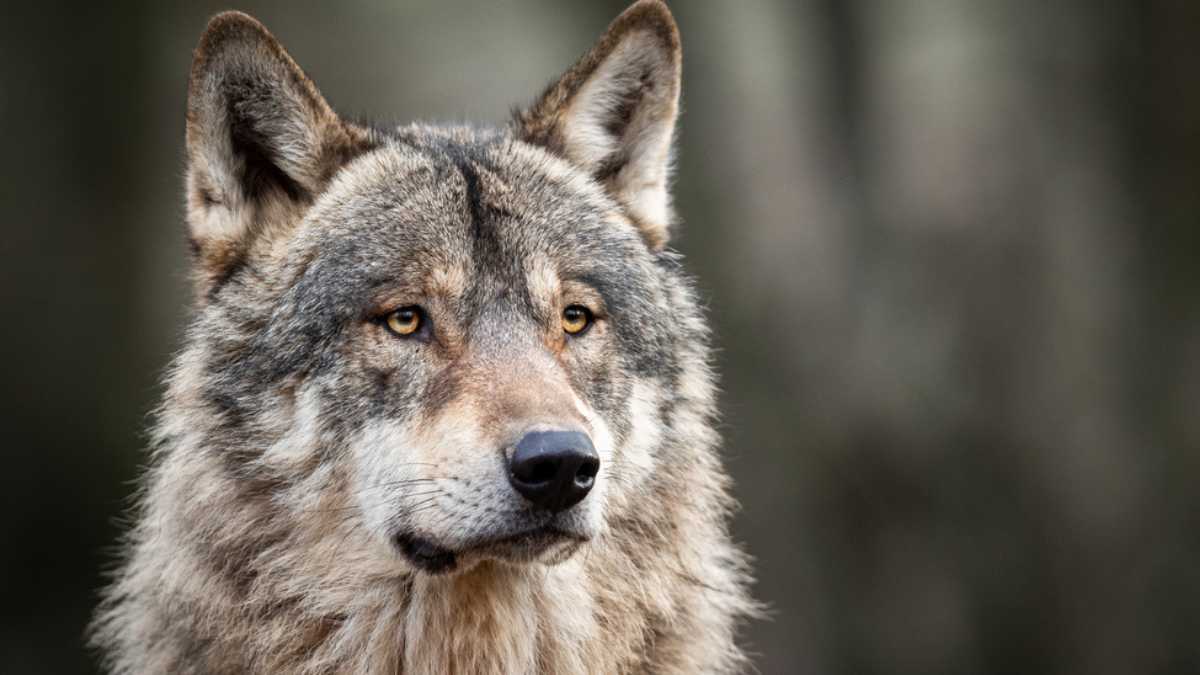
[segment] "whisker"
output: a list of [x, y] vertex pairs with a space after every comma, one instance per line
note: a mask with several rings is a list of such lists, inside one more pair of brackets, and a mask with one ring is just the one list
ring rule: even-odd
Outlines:
[[431, 506], [436, 505], [438, 497], [434, 496], [412, 505], [410, 508], [405, 510], [403, 515], [406, 517], [419, 512]]
[[425, 482], [435, 482], [441, 480], [454, 480], [454, 478], [452, 477], [433, 476], [435, 477], [428, 477], [404, 479], [388, 481], [378, 484], [378, 486], [386, 486]]
[[427, 490], [429, 491], [410, 493], [406, 493], [405, 496], [410, 497], [419, 497], [446, 494], [443, 490], [439, 489]]
[[324, 509], [304, 509], [299, 511], [299, 513], [312, 514], [321, 514], [340, 513], [358, 509], [359, 505], [351, 505], [347, 506]]

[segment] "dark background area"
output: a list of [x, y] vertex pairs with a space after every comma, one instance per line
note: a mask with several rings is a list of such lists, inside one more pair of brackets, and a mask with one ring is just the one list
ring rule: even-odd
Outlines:
[[[771, 617], [745, 633], [761, 673], [1196, 673], [1200, 667], [1200, 2], [682, 1], [672, 3], [684, 37], [685, 81], [676, 195], [685, 224], [678, 244], [705, 291], [720, 346], [727, 457], [743, 506], [735, 530], [757, 559], [757, 596], [771, 605]], [[185, 84], [190, 55], [208, 17], [225, 3], [142, 1], [119, 3], [6, 3], [0, 26], [0, 194], [4, 441], [0, 669], [7, 673], [74, 673], [95, 669], [80, 639], [144, 449], [144, 430], [187, 314], [188, 291], [181, 190]], [[342, 113], [384, 120], [501, 121], [589, 46], [624, 2], [392, 0], [332, 3], [246, 2], [237, 6], [266, 22]]]

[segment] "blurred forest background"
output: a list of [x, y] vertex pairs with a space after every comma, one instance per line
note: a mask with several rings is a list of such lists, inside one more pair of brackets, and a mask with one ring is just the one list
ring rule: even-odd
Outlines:
[[[735, 530], [757, 559], [757, 596], [770, 603], [772, 619], [747, 628], [761, 673], [1046, 673], [1050, 674], [1200, 673], [1200, 2], [779, 0], [716, 2], [674, 1], [686, 55], [677, 198], [685, 223], [678, 241], [708, 298], [719, 337], [728, 459], [743, 506]], [[7, 674], [93, 671], [80, 639], [143, 450], [146, 417], [159, 395], [158, 379], [181, 335], [188, 299], [181, 191], [185, 87], [190, 55], [208, 16], [229, 3], [133, 0], [117, 3], [8, 2], [0, 26], [0, 126], [6, 138], [0, 174], [0, 294], [9, 324], [3, 331], [4, 439], [0, 668]], [[501, 121], [589, 46], [625, 1], [358, 0], [336, 3], [244, 1], [277, 35], [342, 113], [398, 122], [419, 119]]]

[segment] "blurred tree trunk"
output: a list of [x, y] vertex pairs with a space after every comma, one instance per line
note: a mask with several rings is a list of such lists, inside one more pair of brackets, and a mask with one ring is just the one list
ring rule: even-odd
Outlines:
[[[764, 672], [988, 672], [1123, 673], [1196, 661], [1177, 621], [1195, 617], [1196, 573], [1175, 566], [1198, 558], [1194, 544], [1171, 543], [1196, 503], [1166, 503], [1155, 494], [1169, 465], [1197, 475], [1195, 401], [1200, 400], [1196, 265], [1198, 197], [1196, 88], [1182, 81], [1195, 47], [1182, 28], [1197, 10], [1181, 7], [1092, 6], [1086, 3], [888, 2], [862, 0], [711, 7], [680, 14], [705, 47], [689, 58], [713, 78], [690, 81], [684, 147], [706, 149], [703, 161], [684, 157], [704, 187], [680, 199], [692, 211], [684, 245], [701, 252], [721, 251], [701, 277], [712, 284], [726, 363], [727, 409], [737, 421], [729, 442], [747, 505], [742, 528], [763, 556], [761, 593], [784, 618], [754, 634], [789, 651], [765, 650]], [[1190, 601], [1155, 595], [1179, 582]]]

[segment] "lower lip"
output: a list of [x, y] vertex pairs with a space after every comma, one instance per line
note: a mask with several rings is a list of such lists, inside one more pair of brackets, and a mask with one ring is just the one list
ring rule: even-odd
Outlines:
[[[452, 571], [457, 565], [458, 553], [436, 545], [423, 538], [407, 535], [398, 535], [394, 541], [406, 558], [423, 571], [432, 574], [438, 574]], [[544, 527], [472, 545], [466, 550], [491, 551], [510, 549], [547, 548], [551, 545], [562, 541], [581, 542], [585, 539], [556, 528]]]
[[424, 571], [433, 574], [448, 572], [454, 569], [457, 562], [457, 558], [454, 552], [437, 546], [423, 539], [407, 535], [399, 535], [394, 539], [397, 545], [405, 556], [415, 565]]

